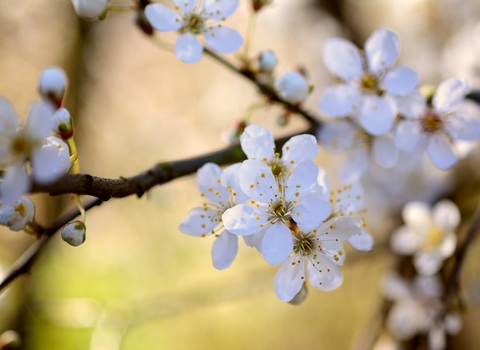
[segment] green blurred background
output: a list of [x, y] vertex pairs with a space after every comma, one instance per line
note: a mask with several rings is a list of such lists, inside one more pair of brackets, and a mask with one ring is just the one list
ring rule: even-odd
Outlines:
[[[217, 271], [212, 267], [210, 253], [213, 240], [190, 237], [179, 232], [178, 225], [201, 200], [193, 175], [154, 189], [140, 200], [134, 197], [110, 201], [90, 211], [87, 216], [87, 242], [76, 248], [66, 245], [57, 234], [50, 241], [28, 277], [20, 277], [0, 299], [0, 334], [11, 329], [18, 331], [24, 349], [95, 349], [345, 349], [359, 344], [381, 304], [379, 286], [382, 274], [395, 265], [395, 258], [384, 245], [390, 229], [398, 224], [398, 208], [404, 197], [396, 193], [385, 195], [382, 189], [367, 193], [368, 224], [378, 243], [372, 253], [348, 251], [342, 288], [328, 293], [313, 289], [305, 302], [298, 306], [283, 304], [273, 293], [273, 279], [278, 267], [268, 265], [257, 252], [241, 244], [237, 259], [227, 271]], [[250, 105], [261, 100], [253, 86], [205, 57], [196, 65], [183, 64], [171, 53], [159, 48], [133, 26], [133, 13], [111, 13], [104, 21], [86, 22], [77, 18], [69, 0], [0, 0], [0, 92], [14, 103], [20, 116], [25, 117], [31, 102], [38, 99], [37, 82], [41, 70], [50, 65], [62, 66], [70, 77], [70, 86], [66, 105], [74, 118], [82, 172], [110, 178], [134, 175], [158, 162], [196, 156], [225, 146], [221, 132], [238, 119]], [[305, 105], [312, 111], [330, 78], [322, 62], [321, 50], [324, 40], [333, 36], [347, 37], [361, 45], [374, 29], [384, 26], [398, 32], [402, 45], [401, 62], [417, 70], [423, 83], [436, 83], [449, 76], [467, 77], [475, 88], [479, 84], [480, 20], [480, 2], [472, 0], [395, 0], [336, 1], [274, 0], [272, 6], [259, 13], [251, 53], [273, 48], [279, 58], [278, 74], [303, 65], [315, 90]], [[462, 350], [480, 347], [478, 328], [480, 304], [479, 244], [469, 255], [464, 291], [469, 307], [464, 318], [465, 326], [456, 343]], [[34, 239], [24, 234], [2, 229], [0, 233], [0, 268], [5, 270]], [[47, 223], [74, 205], [70, 198], [49, 198], [36, 194], [37, 220]], [[254, 112], [252, 121], [270, 128], [277, 136], [302, 129], [302, 122], [293, 120], [286, 129], [274, 123], [281, 110], [273, 106]], [[249, 12], [248, 2], [242, 0], [239, 9], [227, 22], [244, 34]], [[332, 174], [332, 183], [337, 186], [338, 157], [322, 151], [317, 162]], [[470, 190], [463, 194], [463, 211], [469, 213], [478, 199]], [[460, 167], [478, 180], [478, 164]], [[440, 188], [446, 174], [434, 174]], [[173, 42], [174, 36], [164, 35], [165, 40]]]

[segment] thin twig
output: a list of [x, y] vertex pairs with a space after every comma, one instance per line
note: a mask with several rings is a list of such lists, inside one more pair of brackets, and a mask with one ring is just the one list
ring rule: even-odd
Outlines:
[[[39, 238], [17, 259], [3, 279], [0, 285], [0, 293], [12, 282], [18, 277], [29, 272], [38, 254], [48, 241], [50, 237], [67, 223], [71, 221], [79, 215], [80, 213], [79, 209], [75, 207], [70, 211], [58, 218], [49, 226], [45, 228], [35, 223], [35, 227], [39, 235]], [[88, 210], [103, 203], [103, 201], [99, 199], [95, 199], [84, 205], [85, 210]]]

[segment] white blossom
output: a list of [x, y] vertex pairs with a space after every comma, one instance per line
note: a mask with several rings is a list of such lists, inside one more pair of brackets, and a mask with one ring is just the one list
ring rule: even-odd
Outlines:
[[274, 84], [275, 89], [278, 93], [282, 99], [291, 103], [296, 104], [301, 102], [308, 96], [309, 92], [309, 86], [307, 81], [303, 75], [295, 71], [288, 71], [283, 75], [276, 80]]
[[324, 60], [327, 67], [335, 79], [335, 84], [325, 91], [319, 103], [320, 110], [329, 117], [352, 117], [370, 134], [378, 136], [387, 132], [392, 128], [397, 112], [397, 108], [393, 96], [404, 96], [414, 89], [418, 82], [417, 74], [409, 68], [404, 66], [393, 68], [399, 52], [399, 39], [395, 33], [387, 29], [382, 28], [375, 31], [366, 42], [364, 55], [352, 42], [339, 38], [328, 39], [324, 46]]
[[66, 74], [64, 70], [59, 67], [53, 66], [47, 68], [43, 70], [40, 76], [39, 83], [39, 91], [42, 98], [45, 101], [51, 102], [56, 108], [60, 108], [63, 100], [68, 83], [68, 79]]
[[84, 243], [86, 236], [86, 227], [84, 223], [78, 220], [76, 220], [65, 225], [62, 230], [61, 235], [62, 239], [69, 244], [73, 246], [78, 246]]
[[442, 200], [435, 205], [432, 210], [427, 203], [418, 201], [410, 202], [403, 208], [402, 215], [405, 225], [397, 229], [393, 234], [390, 242], [392, 250], [400, 254], [413, 255], [414, 259], [414, 264], [419, 274], [426, 275], [432, 275], [438, 272], [441, 267], [444, 260], [452, 255], [456, 247], [457, 241], [455, 230], [460, 222], [460, 214], [458, 209], [454, 203], [448, 200]]
[[25, 196], [21, 196], [18, 200], [11, 204], [6, 204], [4, 205], [0, 203], [0, 224], [7, 227], [13, 231], [20, 231], [26, 226], [28, 222], [32, 222], [34, 217], [35, 209], [34, 205], [30, 198]]
[[201, 59], [203, 52], [203, 46], [196, 36], [198, 34], [203, 34], [206, 42], [210, 48], [217, 52], [228, 53], [235, 51], [243, 44], [243, 40], [241, 36], [235, 29], [225, 26], [221, 22], [226, 18], [233, 14], [238, 6], [239, 0], [174, 0], [175, 10], [173, 10], [161, 3], [150, 4], [145, 9], [145, 14], [148, 20], [156, 30], [164, 32], [174, 31], [178, 31], [180, 34], [175, 43], [175, 54], [182, 61], [188, 63], [196, 63]]
[[248, 159], [257, 160], [262, 161], [270, 167], [275, 177], [281, 174], [285, 179], [302, 160], [313, 160], [319, 152], [316, 138], [311, 135], [298, 135], [291, 138], [282, 148], [282, 155], [275, 152], [275, 145], [273, 137], [270, 131], [263, 127], [258, 125], [248, 125], [245, 129], [240, 138], [241, 147]]
[[207, 200], [202, 207], [197, 207], [191, 210], [187, 219], [179, 225], [180, 230], [187, 234], [200, 237], [204, 237], [208, 235], [214, 235], [216, 239], [213, 245], [212, 252], [212, 258], [214, 267], [220, 270], [228, 268], [232, 263], [236, 256], [238, 249], [238, 237], [225, 229], [222, 222], [222, 214], [228, 209], [238, 204], [246, 202], [248, 198], [240, 188], [238, 175], [240, 164], [236, 164], [229, 167], [222, 171], [218, 165], [211, 163], [207, 163], [198, 170], [197, 175], [198, 186], [203, 195]]
[[67, 140], [73, 136], [74, 132], [73, 123], [73, 119], [67, 109], [62, 107], [58, 109], [55, 113], [52, 118], [52, 131], [59, 135], [62, 139]]
[[272, 73], [276, 66], [278, 62], [278, 60], [274, 52], [270, 50], [266, 50], [268, 51], [264, 51], [259, 55], [258, 59], [258, 63], [260, 71], [268, 73]]
[[421, 142], [425, 143], [426, 151], [434, 165], [440, 169], [445, 170], [453, 166], [458, 161], [451, 144], [460, 141], [480, 140], [480, 120], [466, 114], [460, 110], [460, 103], [470, 90], [467, 81], [453, 78], [444, 81], [439, 85], [432, 100], [432, 107], [427, 106], [426, 98], [416, 89], [400, 100], [399, 111], [404, 118], [398, 124], [395, 131], [397, 148], [410, 152]]
[[328, 291], [338, 288], [343, 283], [343, 276], [338, 266], [343, 264], [345, 256], [345, 251], [342, 243], [360, 232], [361, 221], [357, 218], [349, 217], [336, 217], [325, 222], [317, 228], [310, 231], [302, 231], [296, 232], [293, 236], [294, 243], [293, 248], [293, 255], [287, 258], [276, 274], [274, 284], [276, 294], [282, 301], [287, 302], [293, 299], [301, 290], [305, 283], [309, 282], [312, 286], [321, 290]]
[[93, 20], [97, 19], [107, 11], [108, 5], [109, 0], [72, 0], [73, 5], [76, 13], [80, 17], [87, 20]]

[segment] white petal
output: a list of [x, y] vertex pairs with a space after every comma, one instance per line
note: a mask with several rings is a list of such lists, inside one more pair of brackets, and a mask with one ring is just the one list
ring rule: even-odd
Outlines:
[[262, 251], [264, 259], [268, 262], [273, 265], [279, 264], [284, 262], [292, 252], [293, 246], [292, 233], [286, 226], [283, 222], [277, 222], [266, 231], [262, 244]]
[[261, 126], [257, 125], [248, 125], [240, 137], [240, 141], [241, 145], [243, 151], [249, 159], [254, 159], [267, 162], [266, 161], [270, 160], [274, 157], [274, 153], [275, 147], [274, 139], [271, 132], [265, 128]]
[[361, 233], [361, 219], [354, 217], [335, 217], [322, 224], [317, 230], [318, 234], [317, 235], [320, 239], [321, 242], [327, 241], [338, 242], [343, 242], [347, 240], [352, 236], [357, 235]]
[[431, 217], [431, 210], [429, 205], [423, 202], [419, 201], [412, 201], [407, 203], [402, 210], [402, 217], [405, 224], [417, 231], [421, 232], [425, 232], [430, 229], [433, 224]]
[[458, 115], [445, 120], [445, 128], [448, 132], [452, 139], [457, 140], [472, 141], [480, 139], [480, 120], [467, 116], [458, 116]]
[[344, 165], [340, 175], [342, 180], [347, 183], [352, 183], [360, 179], [360, 178], [366, 170], [368, 166], [369, 160], [369, 154], [368, 150], [364, 147], [360, 146], [353, 149], [349, 152], [347, 160]]
[[245, 160], [240, 169], [239, 175], [240, 181], [240, 185], [244, 193], [254, 200], [265, 203], [269, 203], [270, 199], [274, 199], [278, 186], [270, 168], [265, 163], [255, 160]]
[[219, 270], [222, 270], [227, 268], [231, 265], [235, 258], [238, 250], [238, 237], [225, 230], [225, 231], [221, 233], [219, 237], [215, 239], [212, 249], [212, 259], [214, 267]]
[[190, 210], [188, 217], [180, 224], [179, 228], [181, 232], [194, 236], [206, 236], [211, 234], [213, 229], [218, 225], [219, 225], [219, 221], [214, 219], [216, 217], [216, 213], [214, 210], [203, 207], [197, 207]]
[[173, 0], [175, 5], [178, 6], [179, 9], [184, 12], [191, 12], [193, 9], [197, 1], [195, 0]]
[[398, 56], [400, 48], [399, 39], [395, 33], [385, 28], [382, 28], [375, 31], [368, 39], [365, 45], [365, 52], [368, 69], [376, 73], [384, 72], [390, 69], [394, 64]]
[[203, 50], [203, 46], [194, 34], [190, 33], [184, 33], [177, 38], [174, 49], [177, 57], [182, 61], [186, 63], [194, 63], [198, 62], [202, 58]]
[[296, 254], [295, 256], [289, 257], [282, 265], [275, 275], [274, 286], [275, 292], [278, 298], [284, 302], [287, 302], [293, 299], [301, 289], [306, 278], [305, 273], [305, 262], [303, 258]]
[[99, 17], [103, 13], [107, 10], [108, 4], [108, 0], [73, 0], [72, 2], [74, 6], [75, 11], [77, 15], [85, 19], [89, 20], [93, 20]]
[[435, 253], [423, 252], [418, 252], [414, 257], [414, 265], [417, 271], [420, 275], [427, 276], [431, 276], [437, 273], [440, 269], [444, 260], [441, 256]]
[[386, 88], [386, 89], [389, 94], [402, 96], [406, 95], [412, 91], [417, 85], [419, 81], [417, 73], [411, 69], [405, 66], [399, 66], [393, 70], [388, 72], [383, 80], [382, 86]]
[[461, 317], [456, 313], [450, 313], [445, 316], [444, 322], [444, 326], [445, 330], [448, 334], [455, 335], [459, 333], [461, 331], [463, 324]]
[[358, 114], [360, 123], [368, 133], [377, 136], [386, 133], [391, 129], [397, 112], [395, 104], [392, 99], [387, 96], [363, 96], [361, 106]]
[[243, 191], [240, 186], [239, 173], [242, 163], [238, 163], [230, 166], [224, 169], [221, 176], [221, 181], [222, 185], [226, 188], [230, 187], [235, 194], [236, 203], [245, 203], [250, 199]]
[[326, 122], [318, 129], [317, 134], [318, 139], [321, 145], [322, 145], [328, 150], [332, 152], [339, 152], [344, 150], [353, 146], [354, 141], [357, 128], [350, 122], [346, 121], [340, 121], [336, 122]]
[[298, 164], [288, 179], [286, 185], [285, 196], [288, 201], [295, 200], [299, 201], [304, 198], [317, 182], [319, 167], [310, 160], [304, 160]]
[[396, 163], [398, 155], [398, 151], [396, 147], [394, 138], [389, 134], [385, 134], [378, 137], [374, 138], [372, 149], [373, 156], [377, 163], [386, 168], [392, 168]]
[[322, 254], [317, 254], [315, 262], [315, 266], [310, 263], [307, 264], [307, 268], [308, 278], [311, 285], [316, 288], [326, 291], [330, 291], [335, 289], [339, 287], [343, 282], [343, 276], [338, 266], [331, 259], [326, 256]]
[[[182, 27], [183, 23], [182, 19], [177, 12], [160, 3], [151, 4], [145, 7], [145, 14], [147, 18], [150, 23], [156, 30], [161, 31], [174, 31], [178, 30]], [[183, 4], [186, 2], [182, 0]]]
[[399, 276], [397, 272], [389, 271], [384, 277], [382, 283], [382, 290], [386, 299], [391, 300], [397, 300], [402, 299], [411, 298], [411, 293], [410, 286], [405, 279]]
[[344, 243], [333, 241], [322, 241], [321, 245], [322, 247], [322, 251], [325, 255], [331, 259], [333, 259], [334, 263], [338, 266], [342, 266], [346, 256], [345, 250], [343, 244]]
[[7, 169], [2, 182], [0, 182], [0, 188], [1, 202], [6, 205], [12, 204], [16, 201], [20, 199], [20, 197], [30, 189], [30, 180], [26, 172], [22, 163], [18, 163], [11, 166]]
[[331, 212], [331, 208], [328, 202], [321, 198], [311, 197], [305, 199], [298, 204], [294, 206], [292, 213], [292, 217], [294, 221], [298, 224], [298, 226], [304, 230], [312, 229], [319, 226], [323, 220], [325, 220], [329, 216]]
[[411, 120], [403, 120], [399, 121], [395, 130], [395, 144], [398, 149], [411, 153], [415, 148], [420, 140], [421, 134], [421, 129], [420, 125], [417, 121]]
[[21, 196], [19, 200], [15, 202], [10, 205], [5, 205], [5, 204], [0, 207], [0, 224], [9, 227], [10, 230], [15, 231], [19, 231], [24, 229], [28, 222], [32, 222], [34, 217], [35, 209], [34, 205], [31, 199], [25, 196]]
[[390, 239], [390, 246], [393, 251], [398, 254], [405, 255], [411, 255], [421, 246], [422, 240], [421, 236], [405, 226], [402, 226], [394, 231]]
[[454, 78], [446, 80], [439, 84], [432, 101], [435, 109], [439, 111], [444, 112], [449, 110], [460, 102], [470, 90], [469, 85], [467, 81]]
[[327, 68], [334, 76], [338, 76], [348, 81], [363, 74], [362, 58], [358, 49], [352, 42], [339, 38], [333, 38], [326, 41], [323, 48], [323, 55], [325, 64]]
[[448, 200], [442, 200], [435, 205], [432, 211], [433, 221], [435, 225], [443, 230], [448, 231], [456, 229], [460, 222], [460, 213], [458, 208], [452, 201]]
[[230, 194], [221, 182], [222, 171], [220, 167], [213, 163], [205, 163], [197, 172], [197, 180], [198, 186], [200, 190], [206, 198], [217, 204], [226, 203], [226, 202], [230, 196]]
[[33, 175], [34, 179], [40, 183], [49, 183], [55, 181], [63, 175], [67, 173], [71, 166], [69, 148], [67, 144], [57, 137], [48, 137], [45, 145], [35, 150], [32, 156], [32, 160]]
[[6, 97], [0, 96], [0, 135], [10, 135], [14, 133], [18, 126], [18, 121], [16, 113], [12, 104]]
[[346, 186], [336, 191], [335, 196], [340, 201], [335, 201], [332, 205], [335, 212], [339, 212], [343, 216], [347, 216], [355, 214], [355, 212], [359, 211], [362, 207], [364, 196], [364, 192], [361, 186], [360, 182], [355, 182], [350, 185]]
[[[230, 16], [237, 9], [239, 2], [238, 0], [204, 0], [203, 7], [206, 11], [205, 15], [206, 17], [215, 19], [220, 21]], [[176, 1], [182, 1], [178, 0]]]
[[372, 235], [368, 232], [362, 229], [360, 234], [355, 235], [351, 236], [348, 240], [349, 244], [355, 249], [361, 251], [370, 251], [372, 248], [374, 244], [374, 240]]
[[452, 232], [453, 233], [446, 233], [442, 243], [441, 244], [438, 248], [438, 252], [442, 258], [446, 259], [447, 258], [451, 256], [454, 252], [457, 245], [457, 238], [456, 234]]
[[438, 326], [432, 326], [428, 332], [428, 348], [431, 350], [444, 350], [446, 345], [446, 339], [445, 332], [443, 328]]
[[236, 206], [225, 211], [222, 216], [222, 221], [226, 229], [233, 234], [239, 235], [243, 236], [252, 234], [261, 230], [263, 226], [267, 226], [267, 221], [268, 217], [264, 214], [252, 207], [245, 205], [236, 205]]
[[282, 159], [286, 164], [295, 165], [299, 164], [302, 160], [314, 160], [319, 151], [316, 138], [312, 135], [304, 135], [295, 136], [289, 139], [282, 149]]
[[457, 161], [455, 153], [454, 153], [449, 140], [448, 137], [443, 134], [438, 133], [430, 137], [427, 147], [427, 152], [430, 158], [436, 167], [443, 170], [446, 170], [452, 167]]
[[398, 99], [398, 112], [403, 116], [410, 119], [418, 119], [424, 112], [426, 108], [426, 102], [425, 98], [419, 90], [414, 90], [406, 95]]
[[46, 103], [35, 103], [30, 110], [28, 116], [26, 127], [29, 133], [30, 137], [37, 139], [41, 139], [45, 137], [50, 134], [53, 125], [52, 121], [52, 117], [55, 112], [50, 104]]
[[298, 103], [304, 100], [308, 95], [309, 91], [309, 87], [307, 82], [304, 76], [299, 73], [295, 71], [288, 71], [283, 75], [276, 80], [274, 84], [275, 89], [282, 98], [287, 101], [293, 103]]
[[214, 26], [209, 28], [207, 32], [203, 33], [206, 41], [209, 46], [214, 50], [218, 52], [225, 53], [230, 53], [240, 48], [243, 43], [243, 39], [239, 33], [235, 29], [225, 26], [217, 27], [219, 26]]
[[359, 105], [361, 96], [356, 87], [349, 84], [340, 84], [328, 88], [323, 94], [318, 106], [321, 112], [330, 117], [344, 117], [352, 115]]

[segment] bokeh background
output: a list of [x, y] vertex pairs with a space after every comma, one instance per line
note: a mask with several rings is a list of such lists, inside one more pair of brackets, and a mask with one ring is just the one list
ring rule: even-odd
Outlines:
[[[178, 226], [191, 208], [202, 204], [193, 175], [154, 189], [142, 198], [113, 199], [87, 213], [87, 242], [78, 248], [70, 247], [57, 235], [51, 239], [29, 275], [19, 278], [0, 298], [0, 334], [14, 329], [19, 334], [22, 349], [109, 349], [355, 349], [372, 327], [381, 304], [380, 282], [384, 272], [395, 266], [396, 259], [385, 245], [390, 230], [400, 223], [397, 210], [409, 198], [433, 199], [445, 193], [456, 198], [467, 217], [478, 200], [479, 156], [474, 150], [472, 162], [463, 161], [454, 173], [439, 172], [427, 165], [427, 176], [415, 173], [406, 179], [407, 189], [399, 188], [393, 172], [365, 179], [368, 227], [376, 238], [376, 246], [370, 254], [347, 250], [343, 287], [328, 293], [312, 289], [305, 303], [295, 306], [278, 301], [273, 290], [273, 279], [278, 267], [268, 265], [257, 252], [242, 244], [235, 263], [223, 272], [212, 267], [210, 253], [213, 240], [190, 237], [179, 232]], [[173, 54], [158, 47], [135, 27], [133, 12], [110, 13], [105, 21], [85, 22], [77, 17], [69, 0], [1, 0], [0, 9], [0, 93], [13, 101], [19, 115], [25, 117], [32, 101], [38, 100], [37, 83], [41, 70], [54, 64], [65, 68], [71, 81], [66, 105], [74, 118], [82, 172], [104, 177], [132, 176], [160, 161], [183, 159], [225, 147], [222, 132], [242, 117], [247, 108], [261, 100], [253, 86], [207, 57], [194, 66], [181, 63]], [[435, 84], [448, 77], [468, 78], [473, 87], [479, 87], [480, 2], [472, 0], [315, 0], [278, 0], [259, 14], [250, 53], [273, 49], [279, 59], [276, 74], [303, 66], [314, 89], [305, 106], [313, 111], [330, 78], [322, 62], [322, 46], [327, 37], [342, 36], [362, 45], [374, 29], [385, 26], [397, 32], [402, 44], [400, 61], [418, 71], [422, 82]], [[460, 349], [474, 349], [480, 346], [478, 331], [480, 304], [480, 250], [477, 244], [468, 257], [464, 293], [469, 308], [464, 315], [465, 326], [455, 343]], [[34, 241], [27, 234], [0, 230], [0, 274]], [[74, 206], [69, 197], [57, 198], [35, 195], [38, 222], [47, 223]], [[275, 123], [282, 109], [272, 106], [254, 111], [251, 121], [269, 127], [277, 136], [301, 129], [304, 124], [295, 119], [284, 129]], [[324, 149], [316, 160], [330, 173], [334, 187], [340, 184], [336, 177], [342, 156], [328, 154]], [[237, 11], [227, 23], [245, 33], [250, 2], [241, 0]], [[461, 192], [452, 192], [459, 184], [451, 180], [463, 173]], [[163, 35], [164, 40], [173, 42], [175, 36]]]

